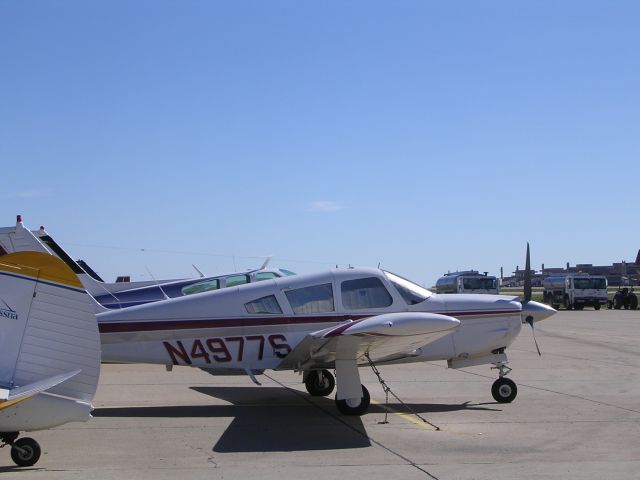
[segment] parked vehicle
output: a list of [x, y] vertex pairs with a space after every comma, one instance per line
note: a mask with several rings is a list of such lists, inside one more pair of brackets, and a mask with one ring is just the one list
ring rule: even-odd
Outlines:
[[548, 304], [557, 309], [562, 305], [568, 310], [574, 309], [581, 310], [586, 306], [591, 306], [598, 311], [602, 305], [607, 305], [607, 279], [603, 276], [594, 276], [586, 274], [570, 274], [566, 275], [551, 276], [544, 279], [542, 283], [544, 288], [543, 295], [543, 301]]
[[620, 309], [622, 308], [627, 309], [636, 310], [638, 307], [638, 300], [637, 296], [634, 292], [632, 286], [631, 288], [625, 287], [621, 287], [614, 295], [613, 300], [609, 302], [609, 308]]
[[471, 271], [455, 272], [446, 274], [438, 279], [436, 283], [436, 293], [463, 293], [486, 294], [499, 294], [499, 290], [498, 279], [494, 276], [488, 276], [487, 273], [482, 274], [477, 271]]

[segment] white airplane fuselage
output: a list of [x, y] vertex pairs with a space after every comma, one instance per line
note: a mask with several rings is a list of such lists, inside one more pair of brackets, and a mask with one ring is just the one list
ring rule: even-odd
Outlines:
[[[460, 325], [453, 331], [447, 332], [423, 347], [410, 352], [376, 358], [382, 362], [398, 362], [440, 360], [470, 361], [490, 355], [509, 346], [519, 334], [522, 324], [522, 304], [512, 297], [483, 295], [432, 295], [411, 305], [383, 271], [375, 269], [349, 269], [270, 280], [116, 311], [100, 313], [97, 317], [101, 334], [103, 361], [151, 363], [170, 365], [188, 365], [211, 370], [261, 371], [267, 369], [296, 368], [287, 357], [310, 333], [348, 322], [396, 312], [421, 312], [442, 314], [460, 320]], [[353, 295], [348, 300], [343, 297], [344, 282], [374, 278], [389, 292], [380, 308], [353, 308]], [[325, 300], [310, 308], [324, 311], [302, 312], [290, 303], [287, 292], [315, 285], [330, 285], [332, 292], [331, 305]], [[250, 313], [248, 304], [272, 296], [279, 306], [279, 313]], [[367, 304], [356, 295], [356, 302]]]

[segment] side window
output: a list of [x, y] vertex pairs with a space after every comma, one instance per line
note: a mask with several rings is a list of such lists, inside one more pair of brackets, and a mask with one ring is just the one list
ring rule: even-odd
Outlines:
[[181, 291], [183, 295], [189, 295], [208, 291], [220, 289], [219, 279], [213, 279], [206, 281], [200, 282], [190, 285], [183, 287]]
[[379, 279], [374, 277], [343, 281], [341, 285], [342, 301], [345, 308], [350, 309], [384, 308], [392, 304], [392, 297]]
[[295, 314], [305, 314], [326, 312], [330, 312], [334, 311], [334, 305], [332, 284], [324, 284], [313, 286], [290, 290], [285, 293]]
[[256, 273], [255, 278], [256, 282], [259, 281], [277, 278], [279, 278], [279, 277], [276, 273], [272, 272], [260, 272]]
[[262, 297], [253, 301], [246, 303], [245, 307], [248, 313], [255, 314], [281, 314], [282, 310], [275, 296], [273, 294], [268, 296]]
[[225, 282], [225, 287], [230, 287], [239, 285], [249, 283], [249, 277], [246, 275], [234, 275], [232, 276], [226, 277]]

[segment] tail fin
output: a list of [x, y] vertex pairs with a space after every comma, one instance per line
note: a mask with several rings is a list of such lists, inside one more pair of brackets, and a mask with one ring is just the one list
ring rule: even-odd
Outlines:
[[100, 366], [100, 340], [93, 302], [72, 270], [57, 257], [39, 252], [17, 252], [0, 257], [0, 351], [0, 386], [11, 391], [21, 387], [36, 392], [44, 386], [48, 392], [81, 401], [90, 402], [96, 391]]

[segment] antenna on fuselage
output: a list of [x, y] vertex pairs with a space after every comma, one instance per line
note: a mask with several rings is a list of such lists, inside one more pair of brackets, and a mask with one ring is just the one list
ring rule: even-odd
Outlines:
[[192, 264], [192, 266], [200, 276], [200, 278], [204, 278], [205, 276], [202, 271], [199, 270], [195, 265], [196, 264]]
[[265, 260], [259, 269], [259, 270], [263, 270], [264, 269], [268, 266], [271, 261], [273, 257], [272, 255], [268, 256], [267, 256]]

